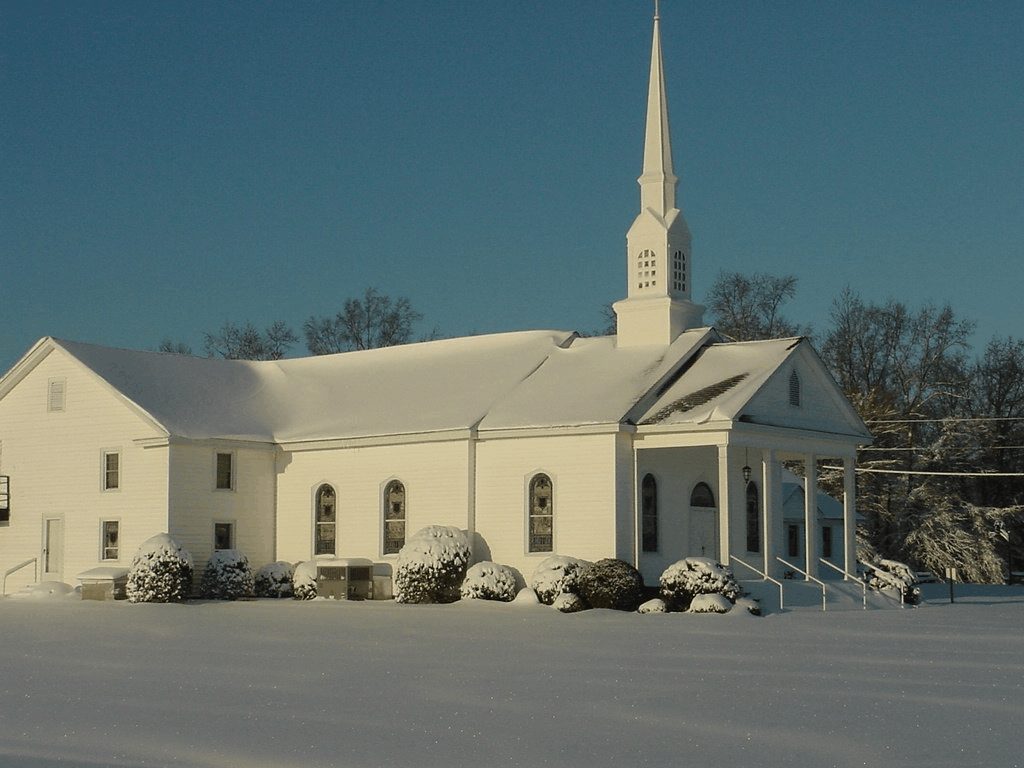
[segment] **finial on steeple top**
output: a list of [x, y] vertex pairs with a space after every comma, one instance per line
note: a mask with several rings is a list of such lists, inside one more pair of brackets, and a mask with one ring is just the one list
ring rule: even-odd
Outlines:
[[654, 21], [660, 21], [659, 4], [659, 0], [654, 0]]

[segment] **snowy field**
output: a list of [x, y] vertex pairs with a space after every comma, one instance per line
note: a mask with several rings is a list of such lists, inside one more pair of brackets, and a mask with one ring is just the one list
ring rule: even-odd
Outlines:
[[468, 602], [446, 606], [280, 601], [157, 605], [0, 599], [0, 767], [33, 768], [65, 766], [194, 766], [207, 768], [355, 766], [678, 766], [815, 768], [819, 766], [1002, 767], [1024, 764], [1024, 587], [964, 588], [953, 606], [940, 585], [926, 588], [926, 603], [918, 609], [832, 612], [800, 611], [758, 618], [738, 612], [722, 615], [638, 615], [599, 610], [565, 616], [547, 607]]

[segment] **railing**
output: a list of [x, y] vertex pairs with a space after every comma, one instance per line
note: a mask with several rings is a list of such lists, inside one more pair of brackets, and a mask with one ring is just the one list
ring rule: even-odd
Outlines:
[[6, 580], [8, 576], [31, 564], [35, 564], [35, 581], [38, 581], [38, 558], [34, 557], [28, 559], [21, 563], [5, 571], [0, 582], [0, 597], [6, 596]]
[[822, 591], [822, 610], [827, 611], [827, 588], [824, 582], [811, 575], [802, 569], [787, 561], [780, 557], [776, 557], [777, 561], [790, 568], [795, 572], [802, 574], [808, 580], [814, 582], [820, 586]]
[[782, 589], [782, 583], [775, 579], [773, 579], [766, 573], [759, 570], [749, 563], [744, 561], [733, 555], [729, 555], [729, 558], [751, 569], [767, 582], [770, 582], [778, 588], [778, 610], [785, 610], [785, 594]]
[[906, 608], [903, 597], [903, 587], [902, 583], [898, 582], [892, 574], [866, 562], [858, 561], [858, 565], [866, 567], [880, 575], [879, 581], [885, 584], [889, 584], [896, 591], [897, 595], [893, 596], [887, 595], [885, 588], [876, 590], [883, 596], [897, 601], [901, 608]]
[[862, 601], [863, 609], [867, 610], [867, 585], [865, 581], [847, 572], [824, 558], [819, 558], [819, 562], [831, 568], [844, 576], [843, 578], [860, 584], [862, 588]]

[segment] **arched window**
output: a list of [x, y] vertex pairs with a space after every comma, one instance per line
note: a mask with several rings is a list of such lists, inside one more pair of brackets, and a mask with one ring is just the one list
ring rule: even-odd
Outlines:
[[801, 404], [801, 384], [799, 376], [796, 370], [794, 368], [789, 378], [789, 402], [791, 406], [799, 407]]
[[658, 520], [657, 497], [657, 483], [652, 474], [646, 474], [641, 485], [641, 510], [642, 548], [643, 552], [658, 552]]
[[760, 508], [757, 487], [753, 482], [748, 482], [746, 492], [746, 551], [751, 552], [760, 552]]
[[404, 485], [399, 480], [391, 480], [384, 489], [384, 533], [383, 554], [397, 554], [405, 544], [406, 518], [406, 498]]
[[528, 552], [553, 552], [553, 491], [551, 479], [546, 474], [537, 474], [531, 480], [529, 486], [528, 533]]
[[709, 486], [705, 482], [700, 482], [694, 488], [691, 495], [690, 505], [694, 507], [704, 507], [713, 508], [716, 506], [714, 496]]
[[315, 510], [314, 555], [336, 555], [336, 495], [334, 490], [329, 484], [323, 484], [317, 489], [315, 497]]

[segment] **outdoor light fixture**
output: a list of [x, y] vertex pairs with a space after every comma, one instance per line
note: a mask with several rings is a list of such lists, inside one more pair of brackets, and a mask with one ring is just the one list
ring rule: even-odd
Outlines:
[[749, 464], [748, 450], [749, 449], [745, 448], [745, 465], [742, 469], [743, 478], [745, 482], [749, 482], [752, 474], [752, 470]]

